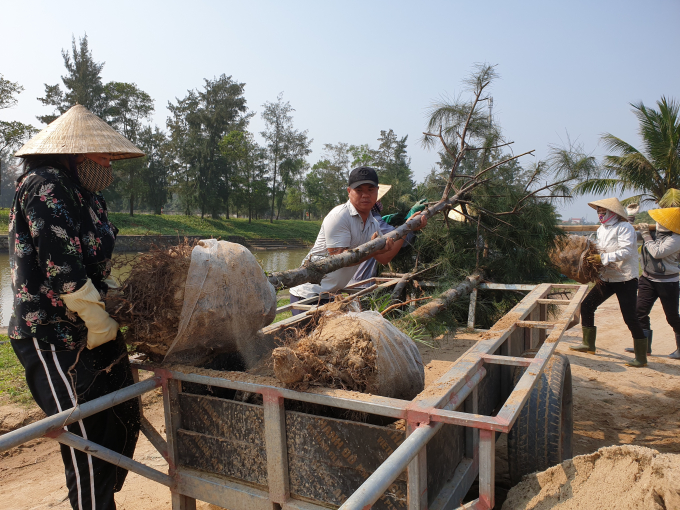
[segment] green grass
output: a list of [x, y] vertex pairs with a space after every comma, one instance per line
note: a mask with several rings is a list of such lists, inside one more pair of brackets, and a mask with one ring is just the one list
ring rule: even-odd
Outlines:
[[[250, 223], [245, 219], [225, 219], [215, 220], [207, 217], [202, 219], [198, 216], [138, 214], [132, 217], [125, 213], [110, 213], [110, 218], [113, 223], [120, 231], [120, 235], [198, 235], [221, 237], [232, 235], [242, 236], [248, 239], [269, 238], [286, 240], [293, 239], [301, 239], [310, 243], [314, 242], [319, 231], [321, 221], [283, 220], [275, 220], [272, 224], [267, 220], [254, 220]], [[0, 209], [0, 231], [7, 231], [9, 209]]]
[[[25, 381], [24, 370], [16, 356], [9, 342], [0, 345], [0, 402], [8, 400], [10, 402], [25, 405], [33, 404], [33, 399]], [[10, 339], [6, 336], [0, 335], [0, 341], [6, 341]]]
[[[292, 312], [290, 310], [285, 312], [284, 312], [277, 315], [274, 321], [274, 323], [281, 321], [292, 316]], [[277, 300], [277, 308], [281, 307], [290, 303], [290, 298], [282, 298]]]
[[302, 239], [308, 242], [314, 242], [319, 231], [321, 222], [313, 221], [289, 220], [279, 220], [271, 223], [267, 220], [254, 220], [250, 223], [245, 219], [216, 220], [209, 218], [201, 218], [197, 216], [165, 215], [136, 215], [132, 217], [123, 213], [110, 213], [110, 219], [120, 230], [121, 235], [163, 234], [168, 235], [206, 235], [221, 236], [236, 235], [251, 239], [264, 238], [287, 239]]

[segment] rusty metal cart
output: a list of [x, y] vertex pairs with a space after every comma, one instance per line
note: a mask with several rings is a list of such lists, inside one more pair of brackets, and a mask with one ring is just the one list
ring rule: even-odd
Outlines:
[[[572, 416], [571, 375], [567, 359], [553, 352], [588, 290], [584, 285], [499, 286], [482, 284], [478, 289], [511, 288], [529, 293], [436, 381], [411, 402], [339, 390], [319, 389], [302, 392], [280, 387], [265, 379], [238, 372], [222, 372], [179, 366], [166, 367], [136, 364], [136, 369], [152, 371], [151, 377], [122, 390], [45, 419], [0, 437], [0, 452], [43, 435], [133, 471], [171, 489], [173, 510], [193, 510], [198, 499], [232, 510], [307, 510], [338, 507], [345, 509], [383, 508], [436, 509], [464, 508], [487, 509], [494, 508], [495, 446], [498, 433], [509, 433], [509, 463], [515, 475], [545, 468], [571, 456]], [[167, 441], [143, 417], [141, 429], [169, 464], [166, 474], [65, 431], [64, 426], [118, 403], [139, 396], [158, 387], [162, 387]], [[261, 404], [183, 391], [189, 383], [262, 395]], [[399, 278], [374, 278], [362, 293], [395, 285]], [[463, 505], [463, 498], [478, 477], [479, 497]], [[310, 310], [314, 304], [301, 302], [280, 308]], [[474, 298], [469, 306], [474, 327]], [[288, 323], [303, 319], [299, 316], [284, 321]]]

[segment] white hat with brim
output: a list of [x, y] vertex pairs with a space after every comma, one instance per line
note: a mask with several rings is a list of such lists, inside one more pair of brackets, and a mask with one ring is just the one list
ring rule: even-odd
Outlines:
[[383, 197], [388, 193], [392, 186], [390, 185], [383, 184], [379, 184], [379, 188], [377, 200], [380, 201], [382, 197]]
[[81, 154], [92, 154], [96, 153], [109, 154], [113, 160], [141, 157], [146, 155], [126, 138], [82, 105], [75, 105], [51, 123], [32, 138], [16, 153], [14, 157], [22, 157], [34, 155]]
[[617, 198], [609, 198], [588, 203], [589, 206], [596, 210], [599, 206], [616, 214], [624, 219], [627, 219], [628, 213]]

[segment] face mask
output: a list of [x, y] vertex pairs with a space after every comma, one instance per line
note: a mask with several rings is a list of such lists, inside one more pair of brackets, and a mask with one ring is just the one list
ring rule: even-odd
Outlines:
[[664, 227], [657, 222], [656, 224], [656, 228], [657, 232], [665, 232], [663, 233], [671, 232], [670, 229], [668, 229]]
[[80, 163], [76, 167], [79, 180], [84, 188], [93, 193], [100, 191], [108, 187], [113, 181], [112, 170], [111, 166], [105, 167], [85, 157], [85, 159]]
[[616, 214], [612, 212], [608, 211], [607, 211], [603, 213], [598, 213], [598, 218], [600, 222], [600, 223], [604, 224], [615, 218]]

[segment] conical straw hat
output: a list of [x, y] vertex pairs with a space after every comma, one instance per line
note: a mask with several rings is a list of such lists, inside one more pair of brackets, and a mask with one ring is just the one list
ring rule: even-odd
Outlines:
[[14, 157], [20, 157], [32, 155], [101, 153], [110, 154], [112, 160], [141, 157], [146, 155], [127, 139], [98, 117], [81, 105], [75, 105], [62, 115], [56, 119], [32, 138], [16, 153]]
[[625, 209], [617, 198], [608, 198], [588, 203], [588, 205], [594, 209], [601, 207], [606, 209], [618, 215], [624, 219], [627, 219], [628, 215]]
[[390, 185], [383, 184], [379, 184], [379, 188], [377, 200], [379, 201], [384, 196], [385, 196], [392, 186]]
[[665, 208], [649, 210], [648, 212], [651, 217], [662, 226], [677, 234], [680, 234], [680, 208], [676, 207], [671, 208]]

